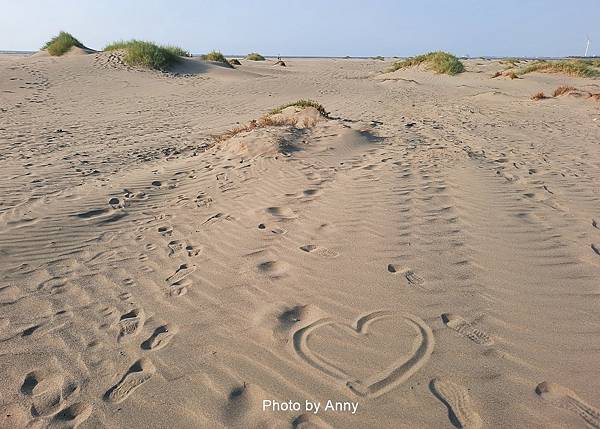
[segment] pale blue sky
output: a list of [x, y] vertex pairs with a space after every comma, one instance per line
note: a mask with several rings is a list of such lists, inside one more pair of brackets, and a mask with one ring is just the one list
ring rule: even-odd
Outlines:
[[103, 0], [0, 0], [0, 50], [36, 50], [60, 30], [69, 31], [89, 47], [99, 49], [109, 42], [120, 39], [137, 38], [178, 45], [196, 54], [216, 49], [226, 54], [244, 54], [254, 50], [267, 55], [346, 56], [406, 56], [433, 50], [446, 50], [458, 55], [521, 56], [559, 56], [584, 54], [586, 34], [592, 39], [591, 54], [600, 55], [600, 0], [397, 0], [373, 0], [367, 1], [345, 0], [261, 0], [180, 1], [145, 0]]

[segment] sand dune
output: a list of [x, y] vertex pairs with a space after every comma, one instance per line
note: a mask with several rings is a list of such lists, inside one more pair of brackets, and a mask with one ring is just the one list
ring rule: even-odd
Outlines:
[[[377, 60], [287, 60], [285, 69], [266, 62], [243, 61], [235, 70], [190, 58], [170, 74], [125, 67], [118, 52], [62, 57], [0, 57], [0, 193], [0, 427], [297, 428], [600, 427], [599, 331], [600, 217], [600, 103], [584, 97], [563, 96], [535, 102], [530, 95], [566, 84], [593, 93], [599, 80], [533, 73], [517, 80], [490, 77], [504, 66], [495, 61], [469, 60], [466, 72], [450, 78], [414, 68], [380, 75], [386, 64]], [[256, 127], [222, 140], [213, 138], [259, 118], [276, 106], [300, 99], [316, 99], [331, 115], [285, 110], [298, 125]], [[339, 403], [339, 410], [262, 410], [264, 401]], [[355, 414], [343, 406], [358, 403]]]

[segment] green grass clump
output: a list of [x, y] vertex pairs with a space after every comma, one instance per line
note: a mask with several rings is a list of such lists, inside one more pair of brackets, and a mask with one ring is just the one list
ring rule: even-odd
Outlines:
[[218, 51], [212, 51], [207, 54], [201, 55], [201, 59], [209, 61], [213, 61], [222, 63], [230, 67], [232, 67], [232, 66], [222, 53]]
[[140, 66], [160, 70], [166, 70], [171, 66], [181, 61], [181, 57], [190, 55], [187, 51], [175, 46], [163, 46], [157, 45], [151, 42], [136, 40], [120, 41], [111, 43], [104, 48], [105, 51], [119, 50], [121, 49], [127, 51], [123, 61], [132, 66]]
[[524, 67], [517, 71], [518, 76], [533, 72], [562, 73], [573, 76], [584, 77], [600, 77], [600, 70], [596, 69], [595, 60], [570, 60], [548, 61], [543, 60], [539, 61], [536, 61]]
[[55, 56], [60, 56], [69, 51], [73, 46], [84, 49], [88, 49], [73, 36], [69, 33], [62, 31], [60, 33], [45, 44], [42, 48], [47, 50], [50, 55]]
[[255, 52], [248, 54], [246, 57], [247, 60], [258, 61], [264, 61], [265, 59], [265, 57]]
[[322, 105], [315, 101], [311, 100], [306, 100], [302, 99], [295, 102], [292, 102], [278, 107], [270, 111], [267, 115], [272, 115], [280, 113], [285, 109], [292, 106], [301, 108], [305, 108], [312, 107], [318, 110], [320, 114], [324, 116], [324, 117], [328, 117], [329, 114]]
[[395, 62], [387, 72], [391, 72], [408, 67], [415, 66], [425, 63], [431, 70], [439, 74], [455, 75], [464, 71], [464, 64], [455, 56], [445, 52], [437, 51], [439, 52], [431, 52], [426, 54], [408, 58]]

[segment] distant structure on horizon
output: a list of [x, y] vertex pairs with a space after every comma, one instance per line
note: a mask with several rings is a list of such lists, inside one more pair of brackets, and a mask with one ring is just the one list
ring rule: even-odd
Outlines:
[[589, 49], [590, 43], [590, 41], [589, 36], [586, 36], [587, 40], [586, 47], [584, 55], [585, 58], [586, 56], [587, 58]]

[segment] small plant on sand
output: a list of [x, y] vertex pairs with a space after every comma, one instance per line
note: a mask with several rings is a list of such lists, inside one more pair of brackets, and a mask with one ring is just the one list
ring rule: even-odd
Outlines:
[[535, 94], [531, 97], [532, 100], [537, 101], [542, 100], [548, 98], [543, 92], [539, 92]]
[[392, 72], [397, 70], [419, 65], [424, 64], [431, 70], [439, 74], [455, 75], [464, 71], [464, 64], [455, 56], [445, 52], [437, 51], [439, 52], [431, 52], [426, 54], [408, 58], [395, 62], [387, 72]]
[[232, 67], [232, 65], [225, 57], [221, 52], [214, 50], [207, 54], [201, 55], [201, 59], [209, 61], [219, 62], [224, 64], [230, 67]]
[[517, 71], [518, 76], [533, 72], [561, 73], [573, 76], [584, 77], [600, 77], [600, 72], [592, 62], [584, 60], [570, 60], [548, 61], [542, 60], [540, 61], [536, 61], [524, 67]]
[[[214, 137], [217, 141], [224, 141], [241, 133], [250, 131], [256, 129], [271, 126], [297, 126], [299, 119], [296, 117], [283, 116], [279, 117], [277, 115], [287, 108], [292, 106], [297, 107], [301, 110], [310, 107], [317, 109], [322, 117], [329, 118], [328, 114], [325, 110], [323, 106], [316, 102], [311, 100], [298, 100], [298, 101], [277, 107], [257, 120], [253, 120], [248, 123], [229, 130], [222, 134]], [[314, 121], [305, 119], [303, 123], [304, 127], [310, 127], [315, 125]]]
[[325, 117], [329, 117], [329, 114], [322, 105], [315, 101], [311, 100], [307, 100], [301, 99], [301, 100], [283, 105], [271, 110], [267, 115], [274, 115], [280, 113], [285, 109], [292, 106], [297, 107], [302, 109], [306, 108], [311, 107], [315, 108], [321, 115]]
[[46, 49], [50, 55], [55, 56], [60, 56], [69, 51], [73, 46], [83, 49], [88, 49], [79, 41], [73, 36], [69, 33], [62, 31], [60, 33], [45, 44], [42, 49]]
[[246, 57], [247, 60], [258, 61], [264, 61], [265, 59], [266, 58], [258, 53], [255, 52], [248, 54]]
[[567, 86], [563, 85], [564, 86], [560, 86], [554, 90], [553, 95], [553, 97], [557, 97], [568, 93], [574, 91], [576, 91], [576, 88], [571, 86]]
[[227, 62], [229, 62], [229, 64], [233, 66], [234, 65], [241, 65], [241, 62], [237, 59], [231, 59]]
[[171, 66], [181, 61], [181, 57], [186, 56], [190, 56], [188, 52], [178, 47], [172, 46], [163, 46], [157, 45], [151, 42], [136, 40], [120, 41], [109, 44], [104, 49], [105, 51], [122, 50], [127, 51], [123, 59], [126, 63], [132, 66], [140, 66], [160, 70], [166, 70]]

